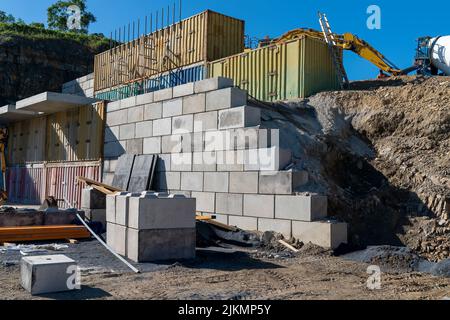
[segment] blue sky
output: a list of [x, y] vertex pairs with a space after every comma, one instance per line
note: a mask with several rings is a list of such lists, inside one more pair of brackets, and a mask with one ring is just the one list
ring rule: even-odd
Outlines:
[[[299, 27], [319, 28], [317, 14], [319, 10], [327, 14], [334, 31], [338, 33], [351, 32], [370, 43], [402, 69], [411, 65], [417, 38], [424, 35], [449, 35], [448, 13], [450, 9], [450, 1], [438, 1], [433, 4], [421, 1], [388, 0], [289, 0], [285, 1], [253, 0], [183, 0], [183, 17], [187, 17], [206, 9], [210, 9], [245, 20], [246, 24], [246, 34], [260, 38], [267, 36], [278, 36], [291, 29]], [[174, 0], [88, 0], [88, 9], [97, 16], [98, 22], [91, 26], [90, 32], [101, 32], [107, 35], [115, 29], [168, 5]], [[0, 0], [0, 9], [28, 22], [46, 22], [46, 8], [56, 0]], [[345, 55], [345, 66], [351, 80], [374, 78], [379, 71], [368, 62], [348, 51]], [[378, 5], [381, 9], [381, 30], [368, 30], [366, 22], [369, 16], [366, 12], [368, 5]]]

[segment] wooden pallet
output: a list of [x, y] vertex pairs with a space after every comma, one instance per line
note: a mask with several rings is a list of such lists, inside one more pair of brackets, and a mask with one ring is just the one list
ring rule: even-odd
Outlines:
[[57, 225], [53, 226], [37, 226], [15, 227], [0, 227], [0, 243], [10, 242], [33, 241], [55, 240], [72, 239], [81, 239], [90, 238], [90, 232], [84, 226], [72, 225]]

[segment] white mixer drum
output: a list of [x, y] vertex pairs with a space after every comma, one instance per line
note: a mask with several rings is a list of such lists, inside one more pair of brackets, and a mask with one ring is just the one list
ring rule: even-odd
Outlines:
[[429, 41], [428, 45], [432, 51], [431, 52], [431, 61], [434, 66], [445, 73], [446, 75], [450, 76], [450, 36], [444, 36], [437, 38], [433, 38]]

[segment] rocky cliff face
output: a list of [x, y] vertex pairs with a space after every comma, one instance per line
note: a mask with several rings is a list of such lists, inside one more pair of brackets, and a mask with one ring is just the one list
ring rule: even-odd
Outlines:
[[94, 49], [75, 41], [64, 39], [34, 39], [27, 37], [16, 35], [8, 35], [0, 34], [0, 106], [46, 91], [60, 91], [62, 84], [69, 81], [87, 74], [93, 71], [93, 63], [95, 54], [107, 49], [101, 47]]

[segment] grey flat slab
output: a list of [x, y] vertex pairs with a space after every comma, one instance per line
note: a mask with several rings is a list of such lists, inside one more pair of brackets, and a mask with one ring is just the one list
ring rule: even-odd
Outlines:
[[152, 174], [152, 169], [156, 160], [156, 155], [138, 155], [135, 159], [132, 171], [129, 186], [129, 190], [127, 191], [134, 192], [138, 192], [147, 191], [149, 188], [150, 179]]
[[32, 111], [21, 110], [17, 110], [15, 105], [10, 104], [2, 107], [0, 107], [0, 124], [7, 124], [13, 122], [25, 120], [35, 117], [39, 116], [40, 114], [36, 112]]
[[112, 186], [119, 188], [125, 191], [128, 191], [129, 184], [132, 170], [135, 158], [135, 154], [123, 154], [118, 160], [112, 184]]
[[46, 92], [21, 100], [16, 102], [16, 110], [22, 110], [40, 112], [47, 114], [68, 110], [72, 108], [85, 105], [89, 105], [98, 101], [97, 99], [89, 98], [81, 96], [76, 95], [66, 94], [51, 92]]

